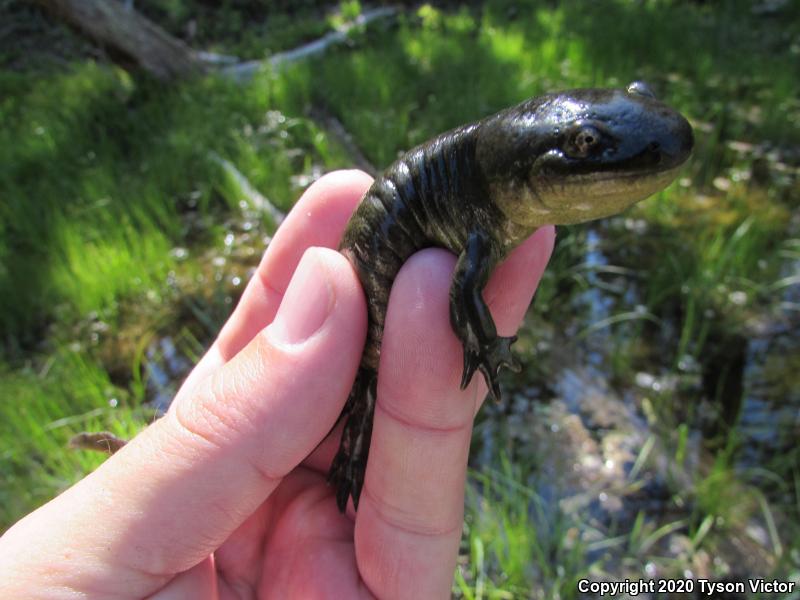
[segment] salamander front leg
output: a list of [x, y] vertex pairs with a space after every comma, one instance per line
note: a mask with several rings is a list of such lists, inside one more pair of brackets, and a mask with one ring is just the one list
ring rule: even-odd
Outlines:
[[471, 234], [457, 264], [450, 293], [450, 314], [452, 327], [464, 346], [464, 368], [461, 383], [462, 390], [467, 386], [476, 370], [480, 370], [484, 376], [491, 395], [496, 402], [500, 401], [500, 389], [498, 375], [500, 368], [504, 366], [518, 372], [521, 368], [511, 352], [511, 345], [516, 340], [516, 336], [502, 337], [497, 335], [496, 327], [488, 307], [482, 296], [482, 291], [497, 260], [489, 238], [485, 233], [479, 231]]

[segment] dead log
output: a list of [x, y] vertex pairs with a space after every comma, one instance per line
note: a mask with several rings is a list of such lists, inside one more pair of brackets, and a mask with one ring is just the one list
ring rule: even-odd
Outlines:
[[127, 9], [119, 0], [32, 0], [55, 14], [66, 22], [108, 49], [114, 54], [119, 55], [161, 80], [170, 80], [204, 72], [207, 67], [185, 43], [171, 35], [132, 9]]

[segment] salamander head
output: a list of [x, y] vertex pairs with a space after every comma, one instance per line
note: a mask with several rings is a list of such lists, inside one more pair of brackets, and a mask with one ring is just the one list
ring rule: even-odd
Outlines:
[[530, 100], [483, 121], [477, 135], [476, 157], [491, 196], [509, 220], [518, 225], [532, 227], [544, 224], [569, 224], [600, 218], [617, 213], [667, 186], [690, 155], [693, 144], [692, 129], [684, 117], [656, 99], [647, 86], [635, 81], [625, 89], [581, 89], [552, 94]]

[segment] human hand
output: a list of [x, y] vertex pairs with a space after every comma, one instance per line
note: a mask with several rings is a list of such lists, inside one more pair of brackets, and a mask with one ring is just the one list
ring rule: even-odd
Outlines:
[[[349, 216], [372, 180], [362, 172], [349, 171], [328, 174], [308, 189], [275, 236], [241, 300], [215, 342], [185, 382], [166, 416], [152, 424], [90, 475], [16, 524], [0, 540], [0, 598], [265, 598], [448, 597], [462, 529], [465, 477], [472, 422], [487, 390], [479, 376], [464, 391], [459, 390], [463, 354], [449, 324], [448, 289], [456, 258], [441, 249], [428, 249], [411, 257], [393, 285], [385, 326], [372, 445], [358, 514], [340, 514], [325, 476], [338, 444], [341, 426], [326, 437], [344, 406], [359, 362], [366, 331], [366, 304], [356, 276], [346, 259], [334, 251]], [[550, 227], [539, 230], [498, 267], [484, 293], [502, 335], [512, 334], [520, 322], [552, 250], [555, 231]]]

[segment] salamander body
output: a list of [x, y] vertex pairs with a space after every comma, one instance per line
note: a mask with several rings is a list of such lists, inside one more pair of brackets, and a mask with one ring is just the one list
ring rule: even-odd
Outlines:
[[465, 348], [462, 388], [467, 386], [476, 370], [481, 370], [493, 399], [501, 399], [497, 375], [500, 367], [518, 368], [510, 349], [515, 338], [500, 337], [481, 294], [495, 265], [536, 229], [545, 224], [570, 224], [612, 215], [668, 185], [692, 151], [693, 139], [691, 127], [681, 115], [657, 100], [645, 85], [635, 81], [625, 89], [577, 89], [534, 98], [481, 120], [440, 135], [404, 154], [372, 183], [347, 226], [340, 247], [356, 269], [368, 301], [368, 335], [359, 370], [344, 411], [345, 425], [340, 445], [329, 474], [329, 481], [336, 486], [338, 507], [343, 511], [350, 496], [357, 507], [364, 478], [377, 396], [377, 377], [383, 328], [391, 285], [404, 262], [414, 253], [426, 247], [444, 247], [459, 256], [450, 291], [450, 324]]

